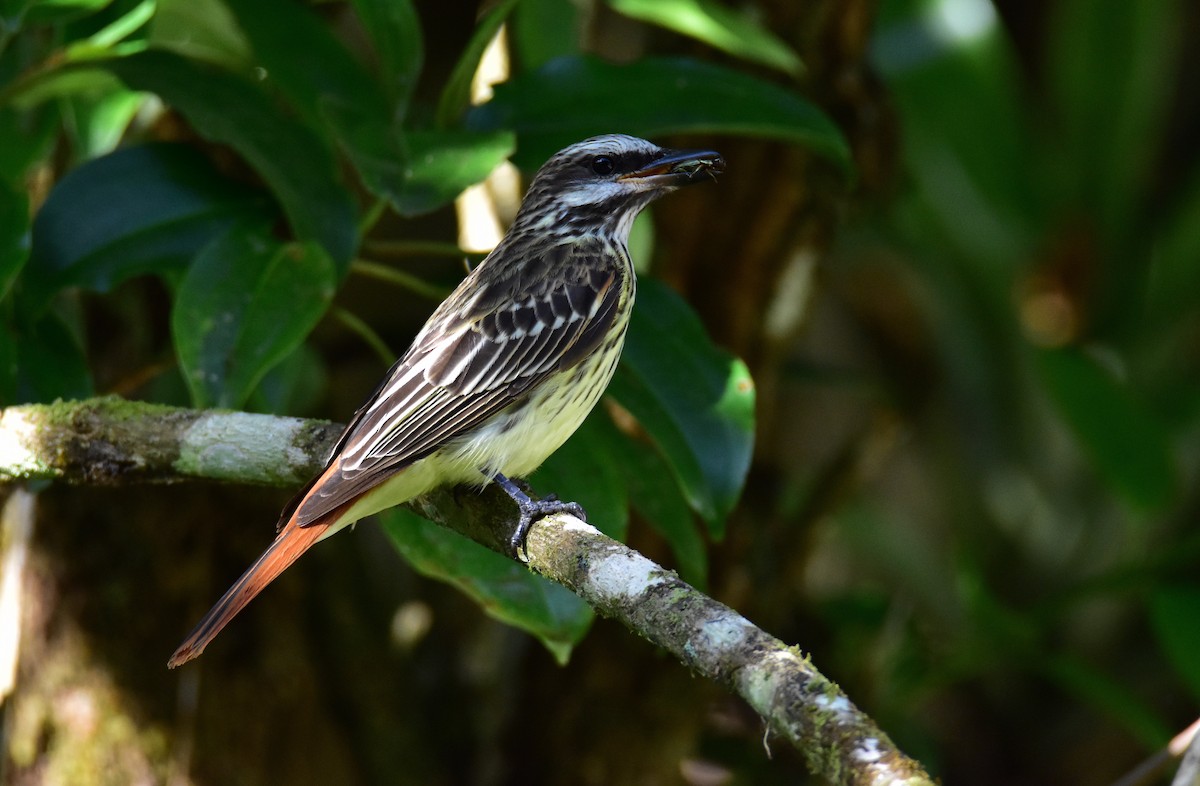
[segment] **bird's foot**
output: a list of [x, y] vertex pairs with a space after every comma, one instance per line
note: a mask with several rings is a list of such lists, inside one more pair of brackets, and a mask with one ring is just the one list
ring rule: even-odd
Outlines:
[[511, 497], [518, 507], [520, 515], [517, 525], [509, 541], [510, 555], [524, 562], [528, 561], [526, 538], [534, 522], [544, 517], [558, 513], [568, 513], [586, 522], [586, 512], [578, 503], [562, 501], [552, 494], [542, 499], [533, 499], [511, 480], [501, 474], [497, 474], [493, 480]]

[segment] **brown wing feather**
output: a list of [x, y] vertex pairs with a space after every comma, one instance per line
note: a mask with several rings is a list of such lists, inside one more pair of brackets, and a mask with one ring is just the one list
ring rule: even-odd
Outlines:
[[[358, 412], [344, 434], [335, 453], [340, 470], [323, 475], [295, 507], [296, 519], [302, 527], [320, 521], [328, 512], [350, 502], [375, 485], [479, 425], [517, 401], [552, 374], [576, 364], [599, 345], [614, 320], [624, 288], [616, 283], [623, 272], [620, 268], [594, 269], [575, 257], [596, 252], [594, 248], [571, 244], [545, 250], [569, 275], [526, 282], [509, 280], [507, 297], [499, 297], [494, 287], [473, 298], [474, 310], [464, 315], [455, 309], [456, 295], [440, 308], [370, 401]], [[456, 294], [472, 288], [460, 287]]]

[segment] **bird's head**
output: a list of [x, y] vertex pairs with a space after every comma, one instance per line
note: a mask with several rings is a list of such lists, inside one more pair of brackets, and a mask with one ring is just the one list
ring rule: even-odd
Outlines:
[[515, 224], [532, 230], [568, 234], [608, 234], [622, 242], [626, 241], [632, 221], [643, 208], [656, 198], [681, 186], [702, 181], [724, 170], [724, 160], [714, 151], [677, 151], [663, 148], [643, 139], [626, 135], [613, 134], [593, 137], [565, 148], [550, 158], [537, 172], [523, 201]]

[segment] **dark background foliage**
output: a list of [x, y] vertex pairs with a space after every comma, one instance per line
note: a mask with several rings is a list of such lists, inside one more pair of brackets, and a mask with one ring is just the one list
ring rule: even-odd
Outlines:
[[[1194, 719], [1200, 690], [1198, 493], [1200, 388], [1200, 110], [1195, 102], [1200, 12], [1184, 0], [922, 1], [519, 0], [492, 4], [379, 2], [3, 0], [0, 12], [0, 403], [102, 394], [345, 420], [462, 271], [452, 198], [509, 156], [527, 173], [557, 147], [592, 133], [620, 130], [723, 151], [730, 165], [720, 183], [671, 196], [637, 229], [635, 251], [645, 265], [639, 331], [608, 404], [534, 481], [534, 487], [583, 501], [595, 520], [806, 652], [897, 740], [948, 784], [1110, 784]], [[333, 538], [287, 573], [193, 666], [171, 673], [160, 666], [191, 623], [265, 544], [288, 491], [192, 485], [128, 489], [41, 488], [38, 521], [24, 578], [18, 683], [5, 702], [3, 780], [14, 783], [790, 783], [805, 779], [803, 763], [778, 743], [765, 753], [760, 721], [736, 700], [551, 589], [394, 518]], [[505, 21], [512, 73], [489, 102], [472, 107], [470, 80], [486, 43]]]

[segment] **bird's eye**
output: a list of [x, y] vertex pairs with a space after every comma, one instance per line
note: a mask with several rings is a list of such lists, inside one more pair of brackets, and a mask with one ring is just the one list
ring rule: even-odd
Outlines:
[[611, 174], [615, 170], [615, 165], [611, 157], [605, 156], [597, 156], [592, 160], [591, 167], [593, 172], [598, 175], [603, 176]]

